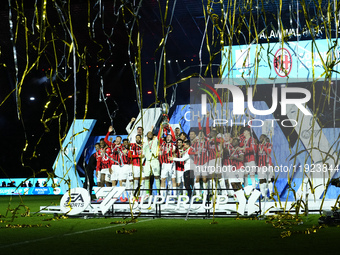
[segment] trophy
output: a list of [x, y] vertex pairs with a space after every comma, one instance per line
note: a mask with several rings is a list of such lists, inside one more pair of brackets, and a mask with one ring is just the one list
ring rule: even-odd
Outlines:
[[168, 115], [169, 109], [169, 105], [167, 103], [163, 103], [162, 106], [162, 112], [163, 114], [161, 123], [161, 127], [164, 129], [168, 129], [169, 127], [169, 119]]

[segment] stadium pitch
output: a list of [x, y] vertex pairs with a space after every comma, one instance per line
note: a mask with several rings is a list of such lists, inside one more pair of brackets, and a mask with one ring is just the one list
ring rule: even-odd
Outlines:
[[[318, 225], [318, 215], [302, 216], [303, 224], [297, 225], [286, 223], [285, 228], [276, 228], [265, 220], [257, 220], [246, 218], [239, 219], [231, 218], [201, 219], [168, 219], [138, 218], [135, 223], [124, 224], [132, 218], [93, 218], [89, 219], [79, 218], [68, 218], [61, 215], [45, 215], [38, 212], [41, 205], [59, 204], [60, 196], [27, 196], [23, 198], [23, 205], [28, 207], [20, 206], [12, 222], [13, 210], [22, 202], [19, 197], [0, 197], [0, 237], [0, 254], [16, 253], [33, 254], [138, 254], [210, 254], [214, 253], [227, 254], [323, 254], [331, 252], [335, 252], [339, 249], [336, 244], [340, 233], [340, 227], [326, 227], [313, 231], [309, 231]], [[291, 231], [292, 235], [281, 239], [282, 232]], [[27, 217], [27, 208], [31, 210]]]

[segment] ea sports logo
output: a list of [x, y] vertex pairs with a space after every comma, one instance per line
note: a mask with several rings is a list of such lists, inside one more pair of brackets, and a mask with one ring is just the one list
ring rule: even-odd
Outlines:
[[281, 48], [275, 53], [274, 60], [274, 68], [277, 75], [281, 77], [285, 77], [288, 76], [291, 71], [292, 67], [292, 58], [290, 53], [287, 49], [283, 48]]
[[75, 215], [80, 213], [84, 211], [90, 203], [91, 201], [90, 196], [87, 190], [82, 188], [75, 188], [70, 190], [70, 192], [66, 192], [63, 196], [60, 201], [60, 206], [61, 210], [65, 213], [67, 213], [70, 215]]

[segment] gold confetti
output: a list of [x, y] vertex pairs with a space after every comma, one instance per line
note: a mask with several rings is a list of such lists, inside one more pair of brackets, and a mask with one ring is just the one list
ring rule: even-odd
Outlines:
[[130, 235], [138, 231], [136, 229], [126, 230], [124, 228], [121, 230], [117, 230], [116, 233], [119, 234], [130, 234]]

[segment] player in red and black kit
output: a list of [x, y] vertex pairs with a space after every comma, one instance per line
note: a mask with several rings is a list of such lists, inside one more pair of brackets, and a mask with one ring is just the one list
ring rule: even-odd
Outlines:
[[119, 161], [121, 167], [120, 168], [118, 175], [118, 179], [120, 186], [124, 187], [131, 186], [126, 184], [127, 179], [130, 183], [130, 179], [132, 182], [132, 173], [131, 158], [129, 154], [130, 148], [128, 139], [123, 139], [123, 143], [121, 147], [116, 147], [113, 151], [118, 153], [118, 163]]
[[[100, 181], [100, 187], [104, 187], [105, 181], [105, 176], [106, 174], [110, 174], [111, 162], [111, 158], [110, 160], [111, 154], [111, 149], [112, 148], [108, 147], [103, 138], [101, 139], [100, 140], [100, 148], [97, 152], [97, 165], [96, 169], [97, 173], [97, 177]], [[109, 183], [106, 184], [109, 185]]]
[[[174, 191], [174, 195], [179, 195], [179, 194], [176, 189], [178, 189], [184, 182], [183, 176], [184, 168], [184, 162], [175, 162], [175, 171], [173, 171], [172, 180], [173, 187]], [[183, 141], [182, 139], [178, 139], [175, 153], [176, 158], [181, 158], [184, 152], [183, 145]]]
[[234, 190], [235, 191], [242, 189], [242, 182], [244, 177], [244, 173], [242, 171], [244, 156], [243, 151], [239, 146], [240, 143], [238, 138], [233, 138], [232, 143], [232, 147], [230, 151], [229, 152], [229, 159], [231, 163], [232, 167], [232, 171], [229, 179]]
[[244, 143], [243, 143], [245, 139], [244, 135], [243, 134], [242, 132], [239, 136], [239, 131], [237, 127], [233, 127], [231, 134], [231, 139], [236, 138], [240, 139], [239, 140], [239, 145], [241, 148], [244, 147]]
[[113, 128], [114, 127], [110, 126], [107, 134], [104, 140], [106, 143], [111, 149], [111, 169], [110, 174], [111, 172], [111, 178], [112, 186], [115, 187], [116, 187], [118, 179], [118, 174], [120, 170], [119, 155], [120, 157], [119, 150], [115, 149], [116, 148], [120, 148], [121, 146], [121, 140], [122, 140], [121, 136], [117, 136], [115, 141], [112, 144], [112, 142], [108, 140], [108, 138], [110, 134], [113, 130]]
[[[192, 155], [193, 159], [193, 164], [191, 168], [194, 172], [195, 180], [194, 184], [195, 190], [195, 195], [201, 197], [196, 199], [196, 201], [199, 201], [202, 197], [202, 191], [200, 187], [200, 177], [202, 177], [204, 185], [205, 186], [207, 186], [207, 177], [206, 179], [207, 174], [206, 169], [202, 169], [203, 165], [198, 165], [203, 162], [204, 156], [202, 158], [202, 154], [205, 153], [206, 155], [207, 142], [202, 131], [199, 132], [203, 139], [203, 143], [202, 143], [194, 130], [191, 130], [189, 134], [190, 142], [191, 142], [190, 153]], [[204, 148], [200, 147], [202, 146], [206, 148]]]
[[[160, 146], [159, 161], [161, 165], [161, 195], [165, 197], [166, 195], [166, 191], [165, 187], [166, 181], [167, 179], [171, 179], [175, 170], [174, 168], [173, 170], [173, 161], [170, 160], [169, 157], [174, 157], [175, 151], [176, 153], [176, 148], [174, 144], [173, 143], [173, 138], [174, 138], [172, 134], [168, 134], [165, 139], [166, 140], [162, 142]], [[172, 186], [169, 185], [172, 190], [173, 186], [171, 185]]]
[[[216, 188], [216, 182], [217, 180], [220, 184], [220, 188], [225, 189], [226, 188], [224, 179], [222, 177], [222, 156], [223, 138], [221, 137], [217, 137], [217, 131], [216, 127], [213, 127], [210, 131], [209, 120], [210, 113], [208, 112], [207, 112], [206, 125], [206, 133], [209, 138], [208, 147], [209, 162], [208, 163], [209, 174], [211, 179], [209, 182], [210, 182], [210, 186], [214, 191]], [[200, 127], [200, 121], [199, 123], [199, 129]]]
[[[132, 170], [134, 181], [134, 187], [132, 188], [136, 189], [137, 188], [139, 183], [141, 183], [141, 185], [140, 189], [143, 189], [143, 183], [144, 179], [143, 172], [143, 166], [144, 166], [141, 161], [141, 159], [143, 147], [141, 139], [141, 135], [136, 135], [135, 138], [136, 143], [131, 143], [130, 146], [131, 155], [132, 165]], [[142, 179], [140, 178], [142, 175]]]
[[[268, 200], [269, 200], [273, 188], [274, 178], [273, 169], [269, 167], [272, 166], [271, 157], [272, 146], [269, 139], [266, 135], [262, 134], [260, 137], [260, 142], [258, 146], [258, 165], [259, 169], [258, 176], [260, 185], [260, 189], [262, 196], [263, 201]], [[267, 181], [268, 183], [269, 193], [269, 197], [267, 197]]]
[[[123, 145], [119, 146], [116, 145], [112, 151], [114, 155], [117, 155], [118, 159], [118, 165], [117, 169], [119, 167], [117, 175], [118, 180], [121, 187], [125, 187], [128, 189], [132, 188], [132, 182], [133, 178], [132, 175], [131, 156], [129, 144], [128, 139], [124, 139], [122, 144]], [[122, 203], [127, 201], [127, 197], [126, 196], [123, 200], [123, 195], [121, 198]], [[129, 195], [131, 196], [132, 192], [133, 191], [128, 191]], [[118, 136], [116, 139], [117, 140]]]
[[250, 128], [246, 127], [243, 132], [244, 138], [243, 143], [244, 145], [242, 149], [244, 153], [244, 165], [246, 173], [245, 174], [245, 186], [248, 186], [247, 179], [248, 181], [248, 173], [250, 174], [251, 182], [252, 182], [252, 186], [255, 190], [256, 186], [256, 182], [255, 177], [256, 169], [255, 156], [257, 152], [257, 146], [253, 137], [251, 137]]
[[[199, 128], [198, 139], [196, 144], [197, 148], [196, 150], [197, 154], [197, 161], [195, 171], [196, 180], [195, 185], [195, 189], [198, 190], [200, 189], [200, 178], [202, 178], [203, 184], [203, 196], [207, 196], [208, 180], [207, 178], [209, 173], [208, 174], [209, 154], [208, 155], [209, 142], [208, 140], [205, 136], [201, 126], [201, 119], [202, 118], [198, 117], [198, 122]], [[200, 190], [200, 194], [202, 193]]]
[[[229, 152], [233, 149], [232, 142], [231, 134], [230, 133], [226, 133], [224, 134], [223, 149], [223, 159], [222, 176], [224, 180], [226, 188], [230, 188], [231, 186], [229, 179], [231, 177], [232, 167], [232, 163], [229, 157], [230, 156]], [[233, 196], [233, 192], [231, 190], [227, 190], [229, 191], [227, 192], [229, 196]]]

